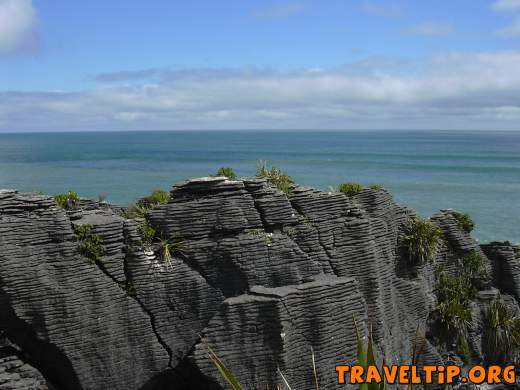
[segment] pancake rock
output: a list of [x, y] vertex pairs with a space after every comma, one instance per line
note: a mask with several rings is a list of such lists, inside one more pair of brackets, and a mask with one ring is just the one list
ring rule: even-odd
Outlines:
[[[338, 385], [334, 366], [356, 362], [356, 322], [362, 335], [371, 329], [378, 357], [390, 364], [410, 364], [415, 344], [419, 343], [420, 364], [441, 364], [446, 358], [433, 342], [437, 301], [435, 272], [439, 266], [456, 276], [465, 255], [474, 251], [481, 255], [491, 276], [481, 282], [480, 298], [474, 302], [474, 321], [469, 330], [469, 342], [478, 359], [482, 354], [482, 317], [490, 301], [503, 296], [515, 305], [520, 296], [520, 271], [516, 249], [504, 243], [481, 247], [459, 227], [452, 211], [445, 210], [430, 219], [442, 230], [445, 238], [433, 262], [412, 266], [402, 244], [402, 226], [415, 212], [397, 205], [386, 190], [365, 189], [353, 196], [296, 186], [287, 196], [263, 179], [228, 180], [223, 177], [193, 179], [173, 187], [169, 203], [159, 205], [144, 216], [155, 232], [156, 239], [147, 242], [140, 236], [144, 218], [127, 218], [123, 209], [85, 200], [75, 209], [61, 210], [50, 197], [7, 190], [0, 192], [0, 331], [7, 343], [0, 347], [6, 357], [0, 360], [0, 389], [178, 389], [226, 389], [226, 384], [206, 355], [211, 347], [247, 390], [283, 384], [282, 374], [294, 389], [314, 389], [313, 357], [321, 389], [345, 388]], [[100, 258], [91, 259], [73, 232], [85, 226], [103, 244]]]

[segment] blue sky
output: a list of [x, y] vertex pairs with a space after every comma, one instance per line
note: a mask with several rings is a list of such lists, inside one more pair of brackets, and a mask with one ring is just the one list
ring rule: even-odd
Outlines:
[[361, 129], [382, 128], [520, 130], [520, 0], [384, 1], [329, 0], [325, 1], [245, 1], [241, 0], [209, 1], [130, 1], [0, 0], [0, 131], [124, 130], [171, 129], [299, 129]]

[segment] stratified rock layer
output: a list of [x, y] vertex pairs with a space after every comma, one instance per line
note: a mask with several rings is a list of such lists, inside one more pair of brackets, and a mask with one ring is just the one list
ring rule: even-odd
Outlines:
[[[57, 389], [185, 389], [222, 389], [227, 387], [207, 356], [208, 347], [214, 350], [247, 389], [282, 384], [281, 372], [294, 389], [314, 389], [313, 357], [321, 389], [344, 388], [337, 385], [335, 365], [356, 362], [355, 320], [364, 335], [371, 328], [378, 356], [389, 364], [410, 362], [417, 333], [427, 332], [428, 321], [436, 306], [434, 269], [438, 265], [455, 274], [464, 255], [472, 251], [491, 256], [495, 285], [504, 293], [520, 298], [520, 272], [513, 248], [496, 245], [482, 248], [459, 228], [449, 209], [431, 218], [443, 231], [446, 239], [434, 263], [412, 268], [400, 243], [401, 226], [414, 212], [396, 205], [386, 190], [365, 189], [353, 197], [296, 186], [288, 196], [261, 179], [228, 180], [221, 177], [192, 180], [172, 188], [171, 201], [152, 210], [146, 217], [159, 235], [172, 241], [171, 259], [158, 242], [143, 246], [137, 230], [142, 220], [126, 219], [121, 210], [93, 202], [82, 202], [79, 209], [66, 211], [59, 209], [51, 198], [40, 195], [0, 191], [0, 331], [20, 353], [13, 368], [34, 367], [35, 380], [39, 380], [38, 371]], [[104, 256], [94, 264], [81, 255], [73, 234], [73, 226], [88, 225], [103, 240]], [[429, 342], [423, 338], [419, 356], [422, 364], [439, 364], [443, 359]], [[0, 361], [0, 379], [6, 388], [21, 389], [28, 383], [1, 374], [7, 363]], [[476, 325], [471, 329], [470, 342], [479, 354], [480, 331]], [[481, 299], [498, 294], [491, 290]]]

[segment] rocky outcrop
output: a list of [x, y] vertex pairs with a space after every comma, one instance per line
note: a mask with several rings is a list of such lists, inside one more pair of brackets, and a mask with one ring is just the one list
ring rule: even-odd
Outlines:
[[[371, 327], [378, 356], [389, 364], [410, 362], [417, 335], [428, 331], [428, 320], [436, 305], [434, 270], [438, 264], [455, 273], [465, 253], [481, 248], [468, 234], [461, 231], [449, 209], [431, 218], [448, 237], [433, 263], [412, 270], [400, 244], [400, 228], [414, 212], [396, 204], [387, 191], [366, 189], [353, 197], [296, 186], [288, 196], [267, 183], [265, 179], [228, 180], [220, 177], [192, 180], [173, 187], [170, 202], [152, 209], [146, 217], [161, 238], [174, 238], [183, 248], [172, 247], [170, 260], [158, 242], [144, 246], [137, 230], [142, 220], [127, 219], [121, 209], [94, 202], [83, 202], [78, 209], [63, 211], [49, 196], [0, 191], [0, 330], [19, 353], [12, 364], [0, 363], [0, 379], [7, 378], [8, 388], [24, 388], [19, 379], [1, 376], [4, 365], [26, 373], [29, 366], [35, 380], [40, 380], [39, 371], [54, 389], [222, 389], [227, 387], [207, 356], [208, 347], [214, 350], [247, 389], [282, 384], [281, 372], [295, 390], [313, 388], [312, 360], [314, 356], [321, 389], [337, 389], [334, 365], [355, 362], [355, 320], [365, 333]], [[103, 243], [103, 256], [94, 263], [81, 254], [73, 233], [74, 226], [89, 225]], [[493, 259], [495, 273], [510, 272], [510, 281], [502, 280], [498, 287], [506, 293], [517, 294], [518, 284], [512, 271], [514, 264], [509, 251], [483, 247], [482, 256], [489, 255]], [[443, 362], [438, 350], [423, 337], [420, 351], [422, 364]]]
[[46, 381], [38, 370], [28, 364], [24, 363], [16, 356], [5, 356], [0, 358], [0, 390], [49, 390]]

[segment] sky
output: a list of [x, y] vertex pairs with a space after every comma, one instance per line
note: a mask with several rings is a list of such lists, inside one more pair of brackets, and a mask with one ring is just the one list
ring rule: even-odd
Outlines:
[[204, 0], [125, 0], [0, 0], [0, 132], [225, 129], [408, 129], [520, 130], [520, 0], [454, 0], [447, 1], [388, 0], [286, 0]]

